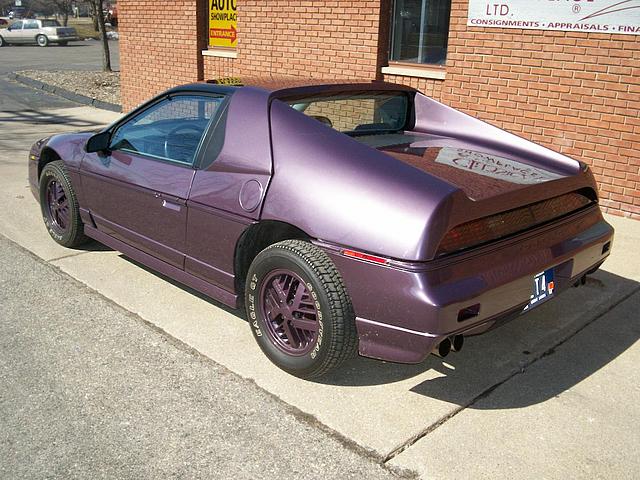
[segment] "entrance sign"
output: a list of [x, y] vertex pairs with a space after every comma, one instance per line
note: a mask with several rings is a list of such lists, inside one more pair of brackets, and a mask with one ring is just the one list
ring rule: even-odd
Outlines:
[[601, 33], [640, 35], [640, 0], [469, 0], [468, 25], [478, 27], [573, 31]]
[[237, 0], [209, 0], [209, 41], [208, 43], [210, 47], [228, 47], [235, 48], [237, 45]]

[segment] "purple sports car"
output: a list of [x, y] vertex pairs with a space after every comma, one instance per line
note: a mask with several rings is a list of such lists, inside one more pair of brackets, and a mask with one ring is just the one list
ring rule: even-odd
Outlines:
[[30, 151], [29, 174], [31, 187], [40, 204], [46, 228], [57, 243], [74, 248], [92, 238], [233, 308], [243, 303], [256, 341], [269, 359], [287, 372], [307, 379], [325, 374], [354, 353], [394, 362], [418, 363], [431, 353], [442, 356], [462, 348], [464, 336], [482, 333], [536, 307], [594, 272], [609, 255], [614, 231], [601, 215], [595, 182], [587, 165], [527, 141], [432, 100], [412, 88], [382, 82], [354, 83], [279, 81], [232, 82], [218, 81], [179, 86], [159, 95], [102, 131], [58, 135], [38, 141]]

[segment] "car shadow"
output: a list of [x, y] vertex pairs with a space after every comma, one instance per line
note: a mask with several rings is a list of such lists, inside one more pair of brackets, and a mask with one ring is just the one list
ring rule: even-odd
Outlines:
[[[553, 355], [557, 347], [583, 350], [584, 354], [568, 368], [559, 369], [548, 363], [538, 363], [543, 369], [535, 385], [527, 390], [528, 395], [491, 396], [491, 402], [473, 403], [469, 408], [501, 409], [522, 407], [545, 401], [569, 389], [605, 366], [633, 345], [640, 337], [637, 318], [631, 317], [616, 318], [615, 334], [603, 335], [599, 328], [591, 328], [598, 323], [596, 319], [612, 309], [611, 292], [636, 292], [640, 290], [640, 283], [605, 271], [599, 270], [583, 287], [569, 290], [553, 302], [549, 302], [501, 327], [483, 335], [466, 338], [463, 351], [449, 354], [444, 360], [431, 354], [420, 364], [399, 364], [359, 357], [349, 360], [332, 374], [312, 381], [317, 383], [345, 387], [363, 387], [405, 382], [411, 392], [458, 405], [469, 405], [480, 392], [490, 391], [508, 378], [526, 371], [527, 367], [541, 358]], [[137, 262], [121, 255], [127, 261], [226, 312], [246, 322], [244, 309], [233, 309]], [[572, 303], [589, 296], [591, 303], [598, 306], [588, 313], [592, 318], [577, 320], [568, 325], [561, 314], [572, 308]], [[426, 373], [429, 378], [425, 380], [419, 379], [412, 385], [410, 380]], [[545, 345], [536, 353], [536, 345]], [[618, 295], [618, 302], [624, 297]]]
[[4, 111], [0, 112], [0, 123], [24, 123], [32, 125], [47, 125], [58, 124], [73, 127], [77, 127], [89, 129], [96, 127], [101, 127], [105, 123], [82, 119], [69, 115], [29, 109], [18, 111]]
[[[615, 308], [610, 302], [612, 291], [627, 292], [639, 292], [640, 286], [638, 282], [604, 271], [599, 271], [588, 282], [581, 295], [590, 296], [590, 303], [599, 306], [584, 314], [589, 319], [579, 319], [569, 325], [564, 324], [562, 314], [573, 307], [573, 298], [569, 298], [573, 289], [553, 302], [549, 302], [501, 327], [483, 335], [466, 338], [463, 351], [449, 355], [444, 359], [431, 355], [420, 364], [407, 365], [356, 358], [347, 363], [344, 367], [318, 382], [338, 386], [372, 386], [404, 381], [428, 372], [429, 378], [409, 387], [411, 392], [458, 405], [468, 405], [481, 392], [490, 391], [509, 377], [528, 371], [529, 365], [541, 359], [555, 354], [557, 348], [577, 350], [581, 353], [572, 355], [577, 359], [563, 369], [551, 362], [537, 363], [537, 376], [528, 378], [530, 384], [526, 395], [492, 396], [490, 401], [473, 404], [470, 408], [493, 409], [518, 408], [542, 402], [571, 388], [604, 367], [632, 346], [640, 337], [640, 330], [637, 318], [621, 314], [615, 317], [615, 327], [609, 327], [605, 333], [597, 319]], [[551, 330], [541, 341], [538, 337], [542, 329], [537, 328], [537, 334], [530, 334], [534, 327], [542, 323]], [[603, 292], [603, 285], [610, 287]], [[628, 296], [619, 296], [618, 301]]]
[[82, 245], [72, 248], [75, 250], [83, 252], [104, 252], [113, 251], [113, 249], [97, 241], [91, 239], [90, 241]]
[[232, 308], [214, 299], [165, 275], [154, 270], [141, 263], [138, 262], [120, 253], [119, 257], [136, 266], [182, 290], [212, 305], [229, 313], [246, 322], [248, 321], [242, 307], [237, 309]]

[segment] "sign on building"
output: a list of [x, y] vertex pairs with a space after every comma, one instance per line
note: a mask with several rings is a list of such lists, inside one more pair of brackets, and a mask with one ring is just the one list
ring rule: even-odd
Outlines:
[[468, 25], [482, 27], [551, 30], [590, 32], [597, 33], [630, 34], [640, 35], [640, 0], [477, 0], [469, 0]]
[[209, 0], [209, 47], [228, 47], [235, 48], [237, 44], [237, 0]]

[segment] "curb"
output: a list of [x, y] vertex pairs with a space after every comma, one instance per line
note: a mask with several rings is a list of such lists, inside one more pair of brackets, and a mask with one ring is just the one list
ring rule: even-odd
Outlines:
[[64, 88], [55, 86], [15, 73], [9, 73], [8, 78], [38, 90], [42, 90], [51, 93], [80, 104], [86, 105], [105, 110], [121, 113], [122, 109], [121, 105], [101, 101], [84, 95], [78, 94]]

